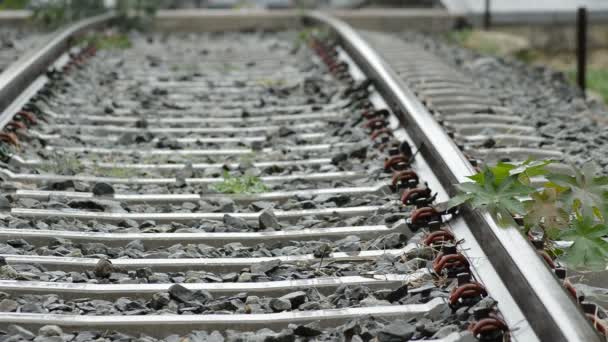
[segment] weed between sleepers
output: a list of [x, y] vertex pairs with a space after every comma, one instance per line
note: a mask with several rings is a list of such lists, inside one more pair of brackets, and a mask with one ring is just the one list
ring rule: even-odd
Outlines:
[[254, 193], [259, 193], [268, 191], [269, 189], [260, 179], [259, 177], [248, 175], [237, 177], [230, 175], [226, 170], [223, 175], [223, 181], [219, 183], [212, 186], [213, 189], [221, 193], [241, 194]]

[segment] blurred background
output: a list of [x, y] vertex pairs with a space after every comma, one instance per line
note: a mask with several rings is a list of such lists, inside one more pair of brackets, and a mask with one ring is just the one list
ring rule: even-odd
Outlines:
[[547, 66], [562, 73], [570, 81], [574, 83], [577, 76], [577, 10], [584, 6], [588, 12], [588, 31], [586, 37], [587, 58], [585, 64], [588, 71], [585, 78], [591, 96], [608, 103], [608, 0], [349, 0], [0, 0], [0, 15], [10, 17], [9, 13], [18, 13], [39, 23], [47, 32], [73, 21], [98, 14], [113, 8], [124, 13], [136, 13], [148, 18], [158, 15], [168, 15], [166, 10], [179, 9], [184, 13], [195, 13], [195, 9], [276, 10], [294, 10], [315, 9], [333, 12], [339, 17], [358, 28], [391, 32], [420, 31], [474, 51], [479, 54], [514, 59], [526, 64]]
[[[440, 5], [440, 0], [146, 0], [141, 0], [140, 3], [150, 3], [160, 9], [193, 8], [212, 8], [223, 9], [246, 8], [265, 8], [269, 9], [292, 8], [349, 8], [372, 7], [431, 7]], [[5, 9], [21, 9], [32, 7], [51, 2], [70, 2], [67, 0], [0, 0], [0, 8]], [[114, 7], [119, 0], [99, 0], [95, 1], [83, 0], [74, 0], [74, 2], [83, 2], [95, 7], [98, 3], [102, 3], [107, 7]]]

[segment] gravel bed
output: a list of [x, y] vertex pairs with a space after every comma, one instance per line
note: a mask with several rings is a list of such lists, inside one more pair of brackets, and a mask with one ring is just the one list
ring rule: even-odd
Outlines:
[[[395, 342], [409, 340], [433, 340], [443, 338], [464, 330], [470, 324], [466, 317], [472, 316], [468, 309], [457, 318], [448, 317], [447, 313], [449, 309], [442, 307], [428, 316], [406, 320], [400, 319], [389, 321], [382, 319], [364, 318], [351, 320], [346, 323], [334, 328], [322, 328], [315, 322], [304, 325], [291, 324], [285, 329], [276, 331], [266, 328], [253, 332], [242, 332], [234, 330], [218, 331], [202, 331], [196, 330], [185, 336], [172, 335], [159, 339], [143, 334], [134, 336], [112, 331], [100, 331], [94, 330], [77, 333], [72, 333], [65, 331], [58, 326], [50, 325], [42, 327], [37, 331], [31, 331], [15, 325], [9, 327], [4, 342], [12, 342], [30, 340], [49, 342], [70, 341], [78, 342], [93, 341], [106, 342], [123, 341], [154, 342], [158, 341], [175, 342], [187, 341], [196, 342], [234, 342], [251, 341], [284, 342], [299, 341], [341, 341], [348, 340], [356, 342], [374, 340], [381, 342]], [[493, 305], [491, 301], [482, 301], [474, 308], [470, 309], [471, 312]], [[472, 338], [465, 331], [463, 339]]]
[[434, 298], [448, 298], [449, 292], [444, 289], [436, 288], [432, 282], [422, 286], [423, 291], [412, 289], [413, 293], [408, 291], [407, 285], [393, 289], [374, 290], [361, 285], [340, 286], [330, 295], [324, 295], [314, 288], [310, 288], [303, 291], [295, 291], [279, 297], [250, 295], [245, 292], [230, 296], [216, 296], [205, 290], [192, 291], [179, 284], [172, 285], [168, 291], [154, 293], [150, 299], [122, 297], [116, 300], [88, 299], [90, 298], [64, 299], [55, 294], [11, 296], [0, 291], [0, 312], [17, 312], [86, 315], [129, 315], [190, 314], [257, 314], [298, 311], [306, 311], [343, 308], [412, 304], [423, 304]]
[[[49, 201], [40, 201], [35, 199], [25, 198], [18, 199], [15, 205], [16, 207], [36, 209], [50, 209], [66, 211], [73, 211], [73, 209], [95, 212], [122, 213], [172, 213], [219, 212], [227, 206], [232, 206], [228, 212], [259, 212], [258, 205], [270, 208], [295, 210], [300, 209], [315, 209], [349, 207], [355, 206], [376, 205], [381, 206], [386, 204], [388, 206], [396, 200], [392, 195], [375, 195], [371, 194], [363, 195], [353, 198], [347, 195], [339, 194], [322, 194], [314, 196], [302, 196], [298, 199], [292, 199], [282, 203], [272, 204], [268, 202], [251, 205], [237, 203], [223, 197], [207, 200], [199, 200], [198, 203], [188, 202], [176, 204], [129, 204], [107, 199], [69, 199], [63, 196], [52, 196]], [[333, 182], [322, 188], [332, 188], [341, 183]]]
[[543, 66], [531, 66], [512, 58], [504, 58], [478, 54], [476, 52], [447, 43], [442, 38], [406, 32], [400, 36], [407, 41], [416, 43], [440, 57], [449, 64], [469, 75], [493, 98], [499, 99], [502, 103], [521, 116], [526, 124], [535, 126], [547, 142], [543, 147], [558, 149], [564, 151], [570, 161], [580, 165], [587, 161], [594, 161], [602, 167], [604, 172], [608, 172], [608, 158], [605, 153], [608, 146], [608, 132], [606, 128], [608, 113], [605, 108], [594, 100], [587, 101], [581, 96], [581, 92], [569, 83], [563, 73]]
[[4, 27], [0, 28], [0, 72], [2, 72], [19, 58], [32, 49], [44, 43], [49, 35], [42, 33], [33, 31], [25, 28], [19, 29]]
[[[324, 154], [307, 152], [288, 154], [279, 153], [265, 154], [262, 161], [269, 162], [270, 166], [256, 167], [252, 164], [251, 158], [257, 154], [246, 154], [239, 156], [228, 156], [221, 158], [196, 157], [200, 163], [217, 164], [217, 167], [209, 167], [202, 169], [188, 169], [188, 165], [195, 164], [188, 159], [161, 156], [141, 158], [137, 156], [130, 158], [97, 158], [93, 155], [88, 155], [85, 159], [97, 162], [120, 163], [118, 162], [151, 164], [160, 163], [181, 163], [187, 166], [176, 174], [176, 170], [152, 169], [131, 169], [120, 167], [104, 168], [93, 165], [77, 164], [75, 168], [68, 168], [64, 164], [52, 163], [48, 166], [37, 167], [33, 170], [27, 167], [20, 167], [9, 165], [4, 167], [16, 173], [27, 173], [77, 175], [124, 178], [137, 177], [147, 178], [164, 177], [197, 178], [216, 178], [221, 179], [227, 172], [229, 176], [237, 177], [244, 174], [260, 177], [269, 176], [284, 176], [308, 173], [324, 173], [346, 171], [360, 172], [375, 176], [380, 166], [362, 163], [360, 159], [353, 156], [365, 154], [370, 159], [380, 154], [368, 148], [359, 147], [340, 151], [330, 151]], [[78, 191], [89, 191], [91, 186], [90, 182], [80, 182], [74, 184], [64, 181], [47, 182], [46, 186], [60, 190], [74, 189]], [[116, 184], [116, 191], [130, 191], [153, 192], [156, 185]], [[289, 161], [302, 162], [317, 158], [335, 160], [335, 163], [315, 163], [300, 165], [281, 165], [273, 162]], [[39, 153], [35, 159], [42, 157], [57, 158], [62, 161], [78, 160], [65, 154]], [[182, 184], [171, 189], [178, 192], [185, 186], [192, 186], [192, 184]], [[295, 180], [291, 182], [302, 182], [305, 180]], [[272, 182], [268, 182], [267, 186], [273, 186]], [[10, 184], [2, 187], [8, 188]]]
[[406, 245], [406, 236], [397, 233], [382, 236], [367, 242], [354, 235], [350, 235], [342, 239], [334, 241], [323, 239], [316, 241], [291, 241], [287, 243], [264, 243], [253, 246], [245, 246], [241, 243], [237, 242], [227, 244], [222, 247], [213, 247], [203, 243], [193, 244], [176, 244], [163, 248], [146, 248], [145, 243], [140, 240], [133, 240], [124, 247], [108, 247], [102, 243], [93, 242], [89, 243], [83, 243], [73, 242], [68, 239], [56, 238], [45, 246], [32, 245], [22, 239], [9, 240], [5, 243], [0, 243], [0, 254], [35, 255], [77, 257], [137, 258], [203, 258], [226, 257], [264, 257], [309, 254], [317, 253], [319, 249], [328, 247], [335, 252], [352, 252], [370, 250], [379, 250], [400, 248]]
[[[0, 257], [0, 279], [28, 280], [75, 283], [114, 284], [165, 283], [182, 283], [203, 282], [207, 283], [230, 282], [258, 282], [338, 276], [356, 276], [364, 274], [401, 274], [410, 273], [420, 269], [429, 267], [436, 253], [433, 249], [426, 247], [417, 247], [402, 255], [383, 254], [374, 261], [363, 261], [359, 262], [319, 261], [284, 262], [277, 259], [253, 264], [238, 271], [221, 272], [197, 271], [155, 272], [151, 267], [145, 267], [135, 270], [129, 270], [113, 265], [108, 259], [101, 259], [91, 271], [79, 272], [74, 271], [66, 272], [58, 270], [49, 271], [43, 265], [23, 264], [8, 264]], [[319, 246], [314, 252], [319, 259], [325, 256], [331, 250], [331, 246]]]
[[[259, 222], [232, 220], [226, 217], [221, 221], [213, 220], [206, 220], [194, 221], [188, 224], [179, 222], [159, 223], [153, 220], [148, 220], [139, 222], [127, 219], [114, 223], [100, 222], [96, 220], [88, 220], [52, 218], [37, 220], [30, 220], [11, 217], [0, 220], [7, 228], [22, 229], [42, 229], [99, 232], [126, 233], [169, 233], [173, 232], [182, 233], [209, 232], [254, 232], [268, 229], [268, 226], [261, 230]], [[279, 226], [274, 226], [269, 230], [298, 230], [308, 228], [317, 228], [338, 227], [363, 225], [391, 224], [404, 217], [408, 214], [397, 212], [393, 212], [384, 216], [384, 209], [369, 216], [354, 216], [346, 218], [327, 216], [322, 217], [310, 216], [304, 216], [289, 224], [279, 221]], [[238, 222], [238, 227], [231, 224]], [[228, 225], [223, 221], [229, 221]]]

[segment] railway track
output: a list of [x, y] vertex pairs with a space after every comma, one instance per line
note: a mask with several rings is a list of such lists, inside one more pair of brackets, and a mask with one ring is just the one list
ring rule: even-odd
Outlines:
[[6, 27], [2, 27], [0, 30], [0, 72], [3, 71], [21, 56], [31, 51], [41, 44], [48, 35], [42, 33], [29, 30], [23, 28], [19, 29], [10, 29]]
[[464, 153], [473, 161], [482, 161], [488, 163], [500, 161], [510, 161], [521, 162], [531, 157], [538, 159], [551, 159], [558, 162], [551, 166], [556, 170], [565, 171], [569, 168], [564, 163], [566, 158], [563, 152], [556, 148], [520, 115], [499, 99], [493, 98], [483, 89], [476, 85], [471, 77], [455, 70], [433, 54], [412, 43], [408, 43], [393, 35], [370, 32], [362, 32], [363, 36], [370, 42], [371, 46], [381, 52], [381, 56], [386, 60], [400, 77], [425, 105], [435, 118], [442, 125]]
[[31, 57], [22, 59], [0, 77], [4, 146], [14, 145], [1, 171], [4, 189], [0, 252], [0, 325], [6, 340], [127, 340], [140, 337], [172, 340], [283, 341], [304, 340], [393, 341], [412, 340], [471, 341], [593, 341], [601, 338], [527, 241], [514, 229], [498, 229], [489, 216], [463, 209], [458, 213], [441, 210], [453, 183], [472, 173], [471, 165], [413, 94], [355, 31], [333, 18], [314, 13], [306, 16], [306, 39], [300, 41], [296, 30], [272, 32], [130, 35], [131, 49], [100, 51], [79, 45], [68, 54], [68, 42], [85, 30], [103, 24], [109, 17], [94, 18], [69, 28]]

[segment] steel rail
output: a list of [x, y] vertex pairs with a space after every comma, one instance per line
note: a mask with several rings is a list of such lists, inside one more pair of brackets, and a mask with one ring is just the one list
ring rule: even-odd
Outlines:
[[57, 58], [68, 50], [73, 39], [84, 32], [88, 30], [100, 27], [110, 22], [115, 16], [113, 13], [109, 13], [84, 20], [72, 25], [55, 35], [53, 39], [41, 48], [36, 50], [30, 54], [24, 56], [14, 63], [0, 75], [0, 113], [0, 127], [3, 127], [12, 118], [10, 114], [4, 112], [12, 102], [16, 98], [39, 76], [44, 73], [47, 69]]
[[[523, 312], [537, 336], [543, 341], [602, 341], [600, 337], [595, 331], [578, 306], [557, 281], [555, 277], [533, 248], [516, 227], [500, 228], [489, 213], [475, 211], [465, 206], [460, 212], [475, 239], [478, 241], [504, 283], [508, 284], [508, 290]], [[392, 106], [393, 111], [399, 115], [402, 123], [418, 146], [422, 146], [421, 153], [430, 164], [444, 187], [454, 195], [453, 184], [468, 180], [467, 176], [474, 174], [474, 169], [459, 149], [411, 90], [405, 85], [383, 59], [350, 27], [341, 21], [318, 12], [306, 14], [305, 21], [326, 26], [336, 34], [342, 46], [359, 65]]]

